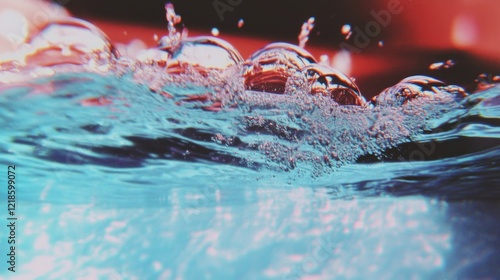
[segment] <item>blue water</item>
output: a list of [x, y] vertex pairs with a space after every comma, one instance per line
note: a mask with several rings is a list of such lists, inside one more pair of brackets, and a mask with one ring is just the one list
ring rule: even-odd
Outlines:
[[[417, 100], [403, 106], [370, 109], [334, 106], [320, 97], [276, 95], [252, 92], [235, 92], [229, 84], [211, 88], [203, 83], [168, 83], [162, 88], [174, 98], [150, 91], [149, 85], [128, 74], [122, 76], [72, 73], [0, 86], [1, 128], [0, 140], [1, 166], [17, 165], [17, 273], [7, 273], [4, 253], [6, 230], [2, 229], [1, 279], [495, 279], [499, 277], [500, 218], [500, 87], [496, 86], [463, 99]], [[186, 96], [207, 93], [221, 94], [222, 110], [214, 113], [203, 101], [188, 102]], [[5, 209], [0, 211], [2, 221], [7, 221]], [[4, 201], [7, 189], [3, 186], [0, 190]]]

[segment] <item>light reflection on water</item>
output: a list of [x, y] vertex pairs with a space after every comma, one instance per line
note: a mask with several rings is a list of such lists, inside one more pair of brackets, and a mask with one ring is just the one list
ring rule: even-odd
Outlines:
[[[402, 198], [366, 198], [346, 200], [326, 200], [320, 208], [314, 201], [322, 197], [312, 196], [310, 188], [295, 188], [288, 192], [272, 193], [263, 186], [237, 190], [236, 197], [256, 196], [253, 202], [233, 201], [228, 205], [215, 204], [198, 208], [188, 214], [189, 220], [183, 219], [182, 206], [152, 207], [103, 208], [88, 204], [56, 204], [27, 202], [21, 204], [19, 218], [24, 224], [19, 234], [21, 264], [16, 279], [57, 278], [64, 276], [105, 279], [185, 279], [201, 278], [206, 279], [303, 279], [392, 279], [396, 278], [415, 279], [469, 279], [481, 275], [487, 276], [494, 274], [493, 261], [498, 252], [491, 244], [498, 244], [495, 221], [500, 209], [495, 203], [469, 201], [448, 203], [417, 196]], [[302, 199], [269, 199], [276, 194], [287, 197], [297, 196]], [[171, 190], [179, 194], [185, 190]]]
[[326, 201], [322, 207], [316, 207], [309, 188], [295, 188], [290, 192], [280, 192], [276, 195], [302, 197], [296, 200], [270, 199], [271, 194], [263, 186], [246, 190], [236, 196], [255, 196], [255, 202], [234, 201], [229, 205], [213, 205], [197, 208], [183, 215], [183, 209], [175, 206], [143, 208], [102, 208], [89, 205], [22, 203], [20, 219], [25, 225], [19, 238], [20, 244], [25, 244], [19, 254], [22, 263], [19, 276], [42, 276], [56, 279], [58, 274], [80, 277], [97, 276], [101, 279], [120, 272], [127, 277], [173, 279], [178, 278], [189, 279], [201, 277], [211, 279], [254, 279], [258, 278], [279, 279], [286, 274], [327, 279], [334, 275], [340, 279], [347, 278], [414, 276], [426, 278], [444, 272], [446, 257], [453, 252], [451, 227], [446, 222], [447, 204], [418, 197], [399, 199], [387, 198]]
[[[275, 167], [272, 161], [259, 167], [222, 161], [217, 157], [207, 157], [203, 149], [210, 148], [215, 152], [254, 157], [256, 163], [266, 162], [261, 151], [202, 140], [206, 133], [239, 136], [246, 141], [266, 140], [275, 145], [294, 145], [283, 138], [242, 132], [236, 121], [250, 111], [232, 110], [216, 113], [188, 107], [180, 107], [122, 79], [83, 75], [86, 79], [57, 78], [53, 84], [38, 82], [33, 84], [6, 88], [0, 97], [2, 108], [2, 124], [9, 128], [1, 137], [2, 163], [16, 164], [19, 169], [18, 213], [20, 224], [18, 233], [19, 279], [47, 278], [148, 279], [419, 279], [443, 279], [489, 277], [497, 273], [493, 261], [498, 255], [499, 229], [496, 222], [500, 209], [495, 202], [500, 196], [498, 189], [498, 141], [496, 103], [497, 87], [467, 98], [472, 107], [461, 107], [429, 122], [430, 129], [442, 128], [414, 136], [414, 142], [435, 143], [434, 149], [441, 157], [417, 161], [389, 158], [376, 163], [348, 163], [315, 177], [302, 171], [314, 169], [314, 161], [302, 161], [297, 169], [285, 171]], [[102, 106], [86, 106], [80, 102], [102, 94], [115, 102]], [[442, 152], [447, 144], [457, 140], [464, 145], [447, 154]], [[218, 118], [199, 122], [209, 114]], [[184, 122], [176, 123], [172, 118], [184, 117]], [[471, 117], [482, 116], [481, 122]], [[182, 147], [191, 147], [188, 154]], [[6, 106], [14, 101], [18, 106]]]

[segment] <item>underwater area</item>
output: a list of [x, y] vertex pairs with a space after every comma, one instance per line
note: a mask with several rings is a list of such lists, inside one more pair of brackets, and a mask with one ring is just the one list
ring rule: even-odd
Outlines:
[[[0, 163], [4, 171], [0, 215], [3, 225], [0, 234], [0, 279], [497, 279], [500, 275], [500, 202], [500, 69], [498, 56], [490, 55], [489, 47], [461, 52], [447, 50], [422, 71], [392, 67], [407, 54], [429, 58], [423, 50], [392, 51], [391, 41], [373, 37], [373, 47], [360, 47], [359, 24], [342, 24], [333, 56], [325, 46], [312, 46], [322, 23], [321, 17], [307, 17], [291, 28], [298, 36], [294, 42], [272, 41], [243, 54], [244, 43], [222, 39], [223, 30], [210, 26], [210, 34], [191, 30], [178, 6], [189, 15], [187, 4], [160, 4], [166, 22], [162, 34], [154, 34], [155, 47], [136, 41], [125, 44], [94, 24], [103, 19], [78, 19], [72, 4], [29, 1], [33, 10], [55, 11], [43, 23], [30, 26], [29, 14], [8, 0], [1, 0], [0, 21], [29, 24], [21, 38], [14, 24], [0, 29]], [[459, 17], [457, 34], [451, 36], [460, 47], [480, 40], [466, 27], [474, 24]], [[214, 1], [213, 13], [217, 21], [221, 13], [236, 17], [242, 1]], [[390, 0], [373, 9], [378, 17], [404, 15], [408, 8]], [[358, 70], [358, 60], [365, 69], [389, 69], [387, 79]], [[253, 20], [242, 18], [233, 22], [234, 28], [244, 30]], [[151, 26], [134, 33], [137, 37]]]

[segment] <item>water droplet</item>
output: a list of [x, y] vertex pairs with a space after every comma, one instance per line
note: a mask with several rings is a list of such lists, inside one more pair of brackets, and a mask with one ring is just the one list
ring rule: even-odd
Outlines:
[[168, 51], [172, 51], [178, 47], [182, 39], [187, 38], [187, 31], [184, 27], [180, 34], [175, 27], [181, 23], [181, 16], [176, 14], [174, 7], [172, 3], [166, 3], [165, 5], [166, 17], [168, 29], [168, 35], [161, 37], [158, 43], [158, 47], [164, 50]]
[[69, 64], [82, 65], [91, 69], [104, 70], [108, 69], [111, 61], [119, 56], [118, 51], [105, 34], [95, 26], [88, 22], [78, 19], [71, 18], [52, 22], [41, 28], [39, 32], [30, 37], [28, 43], [30, 50], [25, 59], [27, 65], [50, 66], [61, 64]]
[[316, 62], [312, 55], [302, 48], [288, 43], [272, 43], [254, 53], [245, 63], [245, 67], [243, 76], [245, 77], [245, 87], [250, 90], [261, 91], [276, 93], [284, 93], [287, 80], [292, 75], [299, 72], [303, 67]]
[[358, 88], [352, 80], [341, 72], [334, 68], [324, 65], [316, 64], [312, 64], [305, 67], [302, 71], [311, 85], [310, 93], [314, 95], [320, 95], [329, 96], [340, 105], [364, 105], [365, 101]]
[[309, 38], [309, 35], [312, 30], [314, 27], [315, 18], [314, 17], [310, 17], [307, 22], [304, 22], [301, 28], [301, 30], [298, 37], [299, 43], [299, 47], [304, 48]]
[[444, 62], [434, 62], [436, 63], [432, 63], [429, 67], [430, 70], [436, 70], [440, 69], [444, 66]]
[[342, 34], [345, 35], [349, 34], [351, 31], [351, 26], [348, 24], [346, 24], [342, 26], [341, 31]]
[[341, 29], [341, 32], [344, 36], [345, 34], [345, 39], [348, 40], [352, 34], [352, 29], [350, 25], [348, 24], [344, 24]]
[[447, 85], [441, 81], [427, 76], [417, 75], [415, 76], [411, 76], [404, 79], [394, 86], [388, 88], [372, 99], [371, 102], [374, 105], [386, 105], [395, 106], [402, 105], [415, 98], [434, 98], [438, 96], [442, 96], [451, 94], [455, 96], [460, 96], [462, 97], [467, 95], [463, 88], [453, 85]]
[[220, 33], [218, 29], [214, 27], [213, 29], [212, 27], [211, 34], [214, 36], [218, 36]]
[[182, 19], [180, 15], [177, 15], [174, 9], [174, 5], [172, 3], [168, 2], [165, 5], [166, 17], [168, 28], [169, 35], [171, 35], [177, 33], [175, 26], [178, 24], [180, 24]]
[[241, 18], [238, 22], [238, 28], [242, 28], [244, 24], [244, 20], [242, 19]]
[[430, 65], [429, 68], [431, 70], [449, 69], [455, 65], [455, 62], [452, 60], [448, 60], [444, 62], [436, 62]]
[[155, 65], [163, 67], [165, 67], [167, 63], [169, 57], [169, 53], [165, 51], [155, 48], [151, 48], [153, 49], [148, 49], [141, 52], [137, 55], [136, 59], [141, 62], [147, 64], [151, 65]]
[[243, 61], [242, 57], [234, 47], [224, 40], [215, 37], [205, 36], [186, 38], [180, 44], [171, 54], [171, 58], [168, 62], [168, 73], [175, 74], [184, 73], [188, 66], [193, 66], [199, 71], [203, 71], [212, 69], [219, 70], [224, 70], [228, 68], [242, 63]]

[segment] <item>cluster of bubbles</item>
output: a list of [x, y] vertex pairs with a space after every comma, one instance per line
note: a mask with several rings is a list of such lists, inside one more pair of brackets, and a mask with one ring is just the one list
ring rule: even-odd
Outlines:
[[[419, 97], [431, 98], [441, 94], [452, 94], [465, 95], [463, 89], [453, 86], [448, 86], [442, 82], [429, 77], [417, 76], [406, 78], [396, 85], [387, 89], [367, 103], [353, 79], [336, 69], [318, 61], [304, 48], [310, 33], [314, 26], [314, 18], [310, 18], [302, 27], [299, 36], [299, 45], [284, 43], [272, 43], [257, 51], [245, 60], [231, 44], [219, 38], [211, 36], [188, 37], [187, 30], [182, 25], [180, 16], [176, 14], [172, 4], [167, 3], [165, 7], [168, 26], [168, 35], [159, 38], [157, 47], [139, 52], [133, 63], [151, 64], [163, 67], [168, 75], [179, 75], [194, 70], [199, 73], [207, 73], [214, 70], [224, 71], [232, 67], [238, 67], [246, 90], [282, 94], [286, 94], [291, 77], [301, 76], [306, 82], [306, 90], [309, 94], [329, 97], [339, 105], [354, 105], [368, 107], [383, 105], [403, 104], [409, 100]], [[18, 51], [17, 60], [0, 62], [0, 66], [4, 71], [13, 65], [24, 67], [51, 67], [59, 65], [78, 65], [90, 70], [105, 71], [112, 69], [114, 64], [125, 61], [131, 58], [121, 58], [117, 49], [107, 36], [95, 26], [85, 21], [73, 18], [69, 18], [48, 23], [37, 32], [31, 35], [27, 41]], [[342, 29], [346, 35], [350, 34], [350, 29], [347, 25]], [[239, 26], [244, 25], [241, 19]]]

